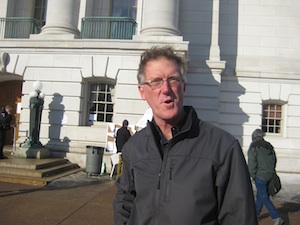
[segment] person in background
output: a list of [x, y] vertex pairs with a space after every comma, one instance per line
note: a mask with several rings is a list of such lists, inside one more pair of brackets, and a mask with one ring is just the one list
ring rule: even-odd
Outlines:
[[8, 105], [1, 109], [0, 118], [0, 159], [4, 159], [6, 158], [3, 153], [3, 149], [5, 144], [6, 135], [6, 131], [10, 129], [10, 124], [12, 120], [12, 107], [9, 105]]
[[[128, 120], [124, 120], [122, 124], [122, 127], [117, 130], [116, 137], [116, 141], [117, 153], [122, 153], [122, 149], [124, 145], [129, 139], [131, 136], [129, 129], [128, 131], [128, 127], [129, 123]], [[119, 157], [119, 161], [117, 169], [117, 178], [119, 177], [122, 172], [123, 163], [122, 162], [122, 154], [120, 154]]]
[[173, 47], [154, 47], [145, 51], [142, 55], [138, 71], [138, 89], [143, 100], [147, 101], [153, 112], [153, 118], [146, 127], [131, 137], [122, 149], [123, 161], [123, 172], [116, 182], [117, 192], [113, 203], [114, 213], [114, 220], [116, 225], [148, 225], [153, 224], [164, 225], [168, 224], [173, 225], [257, 225], [254, 196], [248, 169], [244, 156], [239, 143], [232, 135], [225, 131], [199, 119], [194, 108], [190, 106], [183, 106], [184, 95], [186, 87], [186, 59], [181, 55], [175, 53]]
[[284, 224], [284, 223], [275, 207], [271, 201], [269, 197], [268, 190], [268, 183], [272, 178], [275, 171], [277, 159], [273, 146], [263, 138], [264, 134], [261, 129], [256, 129], [252, 134], [252, 142], [249, 148], [248, 153], [248, 165], [251, 178], [254, 180], [257, 192], [256, 195], [256, 206], [257, 218], [260, 215], [263, 205], [265, 205], [269, 212], [271, 217], [274, 221], [274, 225], [280, 225]]

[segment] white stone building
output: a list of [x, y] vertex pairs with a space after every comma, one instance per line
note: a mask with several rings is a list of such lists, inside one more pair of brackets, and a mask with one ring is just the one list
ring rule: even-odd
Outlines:
[[[188, 81], [185, 103], [195, 107], [200, 117], [232, 133], [240, 142], [246, 155], [254, 129], [262, 127], [266, 132], [266, 139], [274, 145], [278, 159], [277, 170], [289, 172], [300, 172], [300, 14], [300, 1], [294, 0], [221, 0], [87, 0], [0, 0], [0, 106], [7, 104], [13, 105], [17, 120], [16, 137], [17, 144], [23, 143], [28, 135], [29, 123], [29, 97], [34, 81], [42, 81], [45, 97], [40, 136], [40, 141], [51, 150], [53, 156], [65, 157], [83, 167], [85, 166], [86, 145], [106, 146], [107, 138], [107, 122], [120, 123], [126, 118], [132, 124], [136, 124], [148, 107], [141, 99], [138, 92], [136, 75], [140, 55], [142, 51], [155, 45], [172, 45], [178, 51], [188, 55], [189, 60]], [[8, 144], [13, 141], [12, 133], [8, 138]]]

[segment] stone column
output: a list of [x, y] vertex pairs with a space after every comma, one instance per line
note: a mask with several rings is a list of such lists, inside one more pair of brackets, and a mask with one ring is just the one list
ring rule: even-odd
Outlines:
[[142, 21], [140, 35], [143, 36], [179, 36], [180, 32], [178, 29], [179, 5], [179, 0], [144, 0], [139, 2], [139, 4], [142, 3]]
[[80, 6], [80, 0], [48, 0], [47, 10], [46, 23], [42, 30], [41, 35], [51, 35], [51, 37], [60, 36], [70, 37], [74, 38], [78, 38], [80, 33], [77, 27], [78, 27], [79, 10]]

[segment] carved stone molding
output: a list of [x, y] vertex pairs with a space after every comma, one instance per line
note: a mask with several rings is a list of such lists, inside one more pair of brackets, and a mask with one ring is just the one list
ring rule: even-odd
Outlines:
[[8, 57], [8, 53], [4, 52], [1, 52], [0, 57], [0, 72], [6, 72], [7, 61]]

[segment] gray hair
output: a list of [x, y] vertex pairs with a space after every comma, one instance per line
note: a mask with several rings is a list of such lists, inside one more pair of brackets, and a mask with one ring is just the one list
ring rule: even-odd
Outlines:
[[263, 139], [264, 135], [264, 132], [260, 129], [256, 129], [252, 134], [252, 141], [257, 141], [255, 140]]
[[174, 60], [178, 65], [180, 74], [183, 80], [186, 81], [187, 61], [185, 57], [181, 54], [175, 52], [174, 48], [170, 46], [158, 47], [160, 46], [155, 46], [143, 52], [141, 56], [138, 72], [137, 77], [139, 85], [144, 83], [145, 75], [145, 69], [146, 65], [149, 61], [158, 59], [159, 58], [163, 57], [170, 60]]

